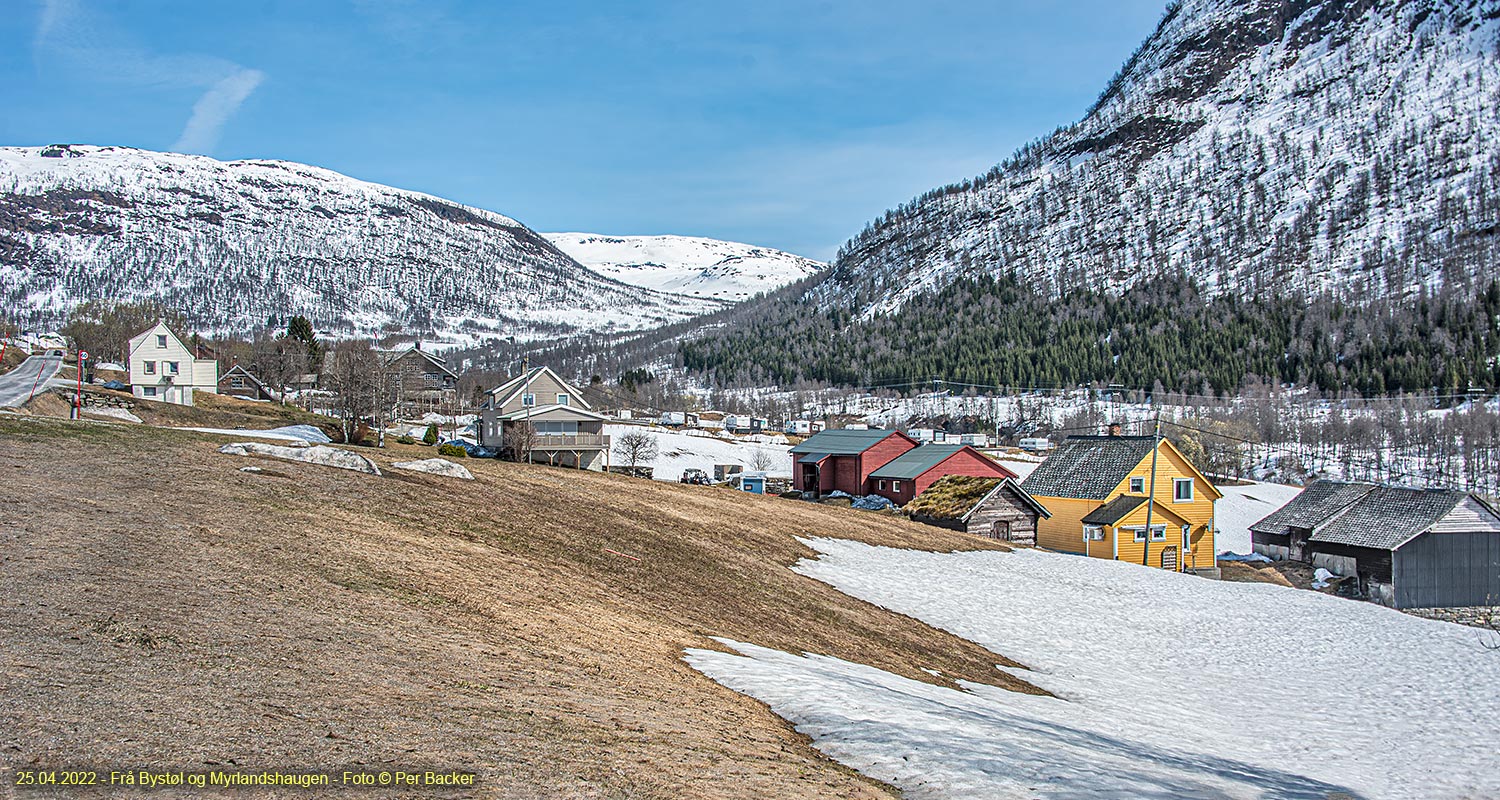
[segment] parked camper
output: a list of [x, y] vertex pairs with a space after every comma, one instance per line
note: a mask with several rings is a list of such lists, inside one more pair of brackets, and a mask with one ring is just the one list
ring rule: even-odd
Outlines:
[[741, 491], [756, 494], [765, 494], [766, 486], [766, 473], [762, 471], [757, 471], [751, 472], [747, 471], [742, 473], [739, 477]]
[[1050, 451], [1053, 447], [1050, 439], [1043, 437], [1031, 437], [1029, 438], [1022, 438], [1019, 442], [1019, 447], [1023, 450], [1030, 452], [1043, 452]]
[[784, 432], [789, 435], [797, 435], [806, 436], [812, 434], [812, 423], [808, 420], [789, 420], [784, 427]]
[[687, 422], [687, 414], [684, 412], [665, 412], [661, 414], [659, 422], [662, 426], [679, 427], [684, 426]]
[[972, 433], [968, 434], [962, 434], [959, 438], [959, 443], [979, 448], [989, 447], [990, 443], [990, 438], [988, 434], [978, 433]]

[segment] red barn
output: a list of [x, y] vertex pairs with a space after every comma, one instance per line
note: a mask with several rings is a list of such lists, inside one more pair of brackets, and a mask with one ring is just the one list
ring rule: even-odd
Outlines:
[[840, 429], [821, 431], [791, 449], [795, 458], [793, 466], [793, 487], [801, 491], [823, 494], [837, 490], [856, 496], [870, 494], [871, 474], [904, 453], [917, 447], [917, 442], [899, 431], [885, 430], [854, 430]]
[[886, 497], [898, 505], [904, 505], [923, 492], [939, 479], [951, 475], [992, 478], [1018, 478], [1014, 472], [968, 445], [928, 444], [907, 451], [873, 471], [870, 476], [873, 485], [873, 493]]

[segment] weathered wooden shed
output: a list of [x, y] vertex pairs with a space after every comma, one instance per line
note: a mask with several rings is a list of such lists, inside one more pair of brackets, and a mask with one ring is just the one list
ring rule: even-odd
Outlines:
[[1014, 479], [950, 475], [939, 480], [906, 506], [906, 511], [915, 521], [995, 539], [1031, 544], [1035, 543], [1038, 520], [1052, 516], [1050, 511], [1023, 489]]
[[1281, 509], [1250, 526], [1255, 550], [1273, 558], [1305, 561], [1344, 576], [1357, 576], [1359, 590], [1371, 600], [1399, 608], [1466, 607], [1500, 605], [1500, 514], [1482, 498], [1463, 491], [1382, 486], [1317, 480]]

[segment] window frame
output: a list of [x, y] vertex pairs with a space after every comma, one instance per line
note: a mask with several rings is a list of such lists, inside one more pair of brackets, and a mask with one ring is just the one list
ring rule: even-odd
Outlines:
[[897, 480], [892, 480], [892, 487], [891, 491], [895, 493], [900, 493], [902, 490], [901, 485], [903, 481]]
[[1144, 494], [1146, 491], [1146, 479], [1143, 477], [1133, 476], [1128, 479], [1128, 493], [1135, 494]]
[[[1194, 482], [1192, 478], [1173, 478], [1174, 503], [1194, 502], [1195, 498], [1195, 493]], [[1185, 483], [1187, 487], [1187, 493], [1185, 498], [1181, 494], [1180, 489]]]
[[521, 403], [523, 407], [536, 407], [536, 395], [533, 393], [523, 393], [521, 397]]
[[566, 393], [556, 393], [556, 404], [562, 406], [570, 406], [570, 396]]
[[[1152, 524], [1150, 542], [1166, 542], [1166, 525], [1164, 524]], [[1132, 538], [1135, 543], [1143, 543], [1147, 540], [1144, 535], [1145, 530], [1143, 526], [1133, 526], [1128, 529], [1132, 531]], [[1157, 531], [1160, 531], [1160, 536], [1157, 535]]]
[[[1104, 541], [1103, 531], [1105, 526], [1092, 524], [1083, 524], [1083, 539], [1085, 543], [1093, 541]], [[1101, 535], [1096, 539], [1090, 534], [1095, 532]]]
[[157, 397], [157, 388], [153, 386], [142, 387], [142, 397]]
[[166, 374], [173, 375], [180, 375], [180, 362], [174, 361], [166, 361], [162, 363], [166, 364]]
[[164, 334], [156, 334], [156, 349], [168, 349], [168, 337]]
[[143, 370], [143, 374], [148, 375], [157, 375], [157, 362], [153, 361], [142, 361]]

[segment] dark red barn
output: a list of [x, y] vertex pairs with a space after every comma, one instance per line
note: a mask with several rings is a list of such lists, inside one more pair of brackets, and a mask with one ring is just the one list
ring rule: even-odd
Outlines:
[[889, 499], [899, 505], [904, 505], [919, 495], [941, 478], [952, 475], [993, 478], [1017, 478], [1017, 474], [968, 445], [928, 444], [907, 451], [873, 471], [870, 476], [873, 492]]
[[856, 430], [841, 429], [819, 432], [793, 448], [793, 485], [797, 490], [825, 494], [837, 490], [856, 496], [870, 494], [871, 474], [904, 453], [917, 447], [917, 442], [899, 431], [887, 430]]

